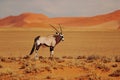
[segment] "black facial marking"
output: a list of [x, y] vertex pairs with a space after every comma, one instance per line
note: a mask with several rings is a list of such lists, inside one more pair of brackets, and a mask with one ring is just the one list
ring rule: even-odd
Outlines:
[[56, 45], [57, 44], [62, 40], [63, 36], [60, 32], [58, 35], [54, 35], [56, 41]]

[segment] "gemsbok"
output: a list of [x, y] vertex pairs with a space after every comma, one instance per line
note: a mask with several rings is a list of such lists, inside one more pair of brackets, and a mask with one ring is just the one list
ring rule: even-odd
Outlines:
[[38, 56], [38, 51], [41, 46], [45, 46], [50, 48], [50, 58], [53, 59], [54, 51], [55, 46], [61, 41], [64, 41], [64, 37], [62, 33], [62, 28], [60, 24], [59, 23], [60, 31], [56, 29], [53, 25], [49, 25], [56, 30], [56, 34], [51, 35], [47, 36], [42, 37], [44, 36], [39, 36], [35, 37], [33, 46], [31, 51], [29, 55], [33, 55], [32, 54], [35, 50], [35, 59], [36, 59], [40, 58]]

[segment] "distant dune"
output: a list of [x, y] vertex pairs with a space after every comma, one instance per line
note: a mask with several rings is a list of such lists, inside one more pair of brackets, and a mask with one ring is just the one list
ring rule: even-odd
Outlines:
[[48, 17], [42, 14], [37, 14], [29, 13], [26, 13], [22, 14], [18, 16], [9, 16], [0, 20], [0, 26], [3, 27], [23, 27], [32, 26], [35, 27], [33, 26], [38, 26], [43, 23], [44, 20], [47, 19], [48, 19]]
[[0, 20], [0, 27], [44, 27], [49, 25], [47, 24], [62, 24], [63, 26], [70, 27], [83, 27], [88, 28], [86, 27], [90, 28], [88, 27], [92, 28], [92, 27], [100, 29], [99, 28], [105, 29], [103, 28], [108, 29], [120, 29], [120, 10], [117, 10], [117, 11], [107, 14], [99, 15], [91, 17], [62, 17], [50, 18], [43, 14], [28, 13], [24, 13], [17, 16], [9, 16], [5, 18], [1, 19]]

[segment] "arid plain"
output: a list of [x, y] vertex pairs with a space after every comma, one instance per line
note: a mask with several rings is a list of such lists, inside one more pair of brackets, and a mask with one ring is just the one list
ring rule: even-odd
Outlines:
[[[118, 31], [78, 31], [78, 28], [77, 31], [70, 30], [70, 31], [65, 29], [63, 32], [64, 33], [65, 41], [61, 42], [60, 44], [56, 46], [55, 51], [55, 55], [58, 56], [70, 56], [87, 55], [93, 55], [91, 54], [100, 55], [104, 55], [108, 56], [117, 55], [120, 53], [120, 42], [119, 44], [120, 38], [120, 32]], [[1, 53], [0, 54], [2, 56], [23, 56], [29, 54], [30, 51], [32, 47], [34, 40], [35, 37], [39, 35], [42, 36], [47, 36], [55, 33], [54, 29], [50, 28], [45, 30], [42, 30], [38, 28], [32, 29], [28, 28], [22, 29], [22, 28], [17, 30], [15, 29], [11, 29], [7, 28], [1, 31], [0, 32], [1, 41], [0, 42], [1, 47], [0, 50]], [[49, 56], [49, 49], [48, 49], [41, 47], [39, 51], [39, 55], [44, 56]], [[59, 30], [59, 27], [58, 28]]]
[[34, 53], [32, 57], [27, 56], [32, 48], [34, 37], [38, 36], [38, 35], [42, 36], [46, 36], [52, 34], [56, 33], [55, 32], [52, 28], [47, 29], [33, 28], [12, 28], [14, 29], [8, 28], [1, 28], [0, 35], [1, 40], [0, 41], [0, 79], [3, 80], [119, 80], [120, 78], [120, 49], [120, 42], [119, 44], [120, 38], [120, 32], [118, 31], [79, 31], [79, 29], [67, 29], [63, 27], [63, 31], [65, 39], [65, 41], [61, 42], [55, 48], [55, 58], [52, 62], [49, 58], [49, 48], [45, 48], [41, 47], [39, 51], [39, 60], [35, 61], [34, 60]]

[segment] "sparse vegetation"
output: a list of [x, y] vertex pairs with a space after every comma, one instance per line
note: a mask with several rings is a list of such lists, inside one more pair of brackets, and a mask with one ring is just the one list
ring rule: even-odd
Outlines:
[[13, 70], [12, 70], [8, 68], [0, 72], [0, 76], [4, 76], [11, 75], [13, 74]]
[[115, 68], [119, 66], [116, 64], [112, 64], [112, 68], [113, 67]]
[[115, 56], [115, 62], [120, 62], [120, 56]]
[[26, 73], [38, 73], [40, 71], [39, 68], [34, 65], [33, 65], [26, 67], [24, 71]]
[[52, 79], [52, 77], [53, 76], [50, 75], [46, 76], [45, 80], [46, 79]]
[[112, 59], [105, 56], [103, 56], [102, 58], [101, 56], [101, 61], [104, 63], [108, 63], [112, 61]]
[[61, 63], [66, 61], [65, 60], [58, 58], [56, 59], [55, 59], [57, 63]]
[[[65, 36], [65, 40], [63, 43], [56, 47], [55, 54], [54, 58], [56, 58], [52, 61], [48, 59], [49, 53], [49, 49], [44, 48], [44, 49], [39, 50], [39, 59], [35, 61], [33, 58], [34, 54], [30, 56], [28, 55], [31, 48], [33, 42], [33, 38], [38, 35], [42, 36], [50, 34], [53, 34], [51, 30], [52, 29], [44, 29], [47, 31], [43, 31], [45, 30], [41, 28], [40, 29], [32, 28], [11, 28], [1, 28], [0, 33], [1, 40], [0, 43], [1, 47], [0, 48], [0, 75], [0, 80], [9, 80], [7, 79], [14, 80], [49, 80], [47, 79], [54, 80], [104, 80], [118, 80], [120, 63], [120, 32], [118, 31], [107, 31], [109, 32], [101, 31], [81, 31], [81, 29], [82, 28], [76, 28], [75, 30], [74, 26], [70, 28], [64, 27], [63, 26]], [[114, 54], [115, 55], [117, 56], [115, 58]], [[45, 24], [41, 24], [41, 26], [43, 25]], [[82, 29], [82, 30], [86, 30], [84, 29]], [[87, 29], [90, 30], [92, 29]]]
[[86, 56], [79, 56], [75, 59], [86, 59]]
[[114, 73], [109, 74], [109, 76], [114, 77], [120, 77], [120, 69], [118, 69], [113, 72]]
[[61, 58], [66, 59], [73, 59], [73, 57], [71, 56], [64, 56]]
[[[1, 75], [0, 79], [4, 79], [1, 77], [8, 76], [9, 76], [10, 79], [27, 79], [31, 79], [29, 78], [38, 80], [38, 78], [34, 78], [27, 75], [41, 75], [46, 74], [49, 76], [45, 76], [42, 78], [40, 79], [46, 80], [50, 79], [51, 80], [57, 80], [55, 79], [62, 80], [67, 80], [65, 79], [67, 78], [53, 76], [53, 74], [56, 75], [54, 74], [61, 75], [58, 73], [62, 73], [63, 72], [68, 74], [66, 74], [67, 76], [70, 71], [71, 74], [71, 72], [75, 74], [75, 76], [70, 78], [69, 78], [66, 79], [78, 80], [100, 80], [109, 79], [101, 76], [98, 76], [96, 71], [100, 71], [104, 73], [105, 72], [109, 73], [109, 76], [112, 77], [119, 77], [120, 75], [119, 64], [117, 62], [113, 62], [112, 64], [111, 58], [107, 57], [108, 56], [103, 57], [92, 55], [91, 56], [85, 57], [86, 56], [81, 56], [75, 57], [65, 56], [61, 58], [59, 57], [55, 57], [52, 61], [45, 57], [40, 56], [38, 61], [33, 60], [32, 58], [26, 57], [21, 58], [15, 57], [1, 57], [0, 59], [2, 60], [0, 66], [0, 70], [3, 70], [5, 71], [0, 72], [0, 77]], [[9, 70], [4, 70], [5, 69], [7, 67], [2, 64], [12, 64], [10, 63], [15, 63], [15, 65], [19, 65], [14, 69], [19, 70], [19, 71], [15, 71], [11, 70], [12, 66]], [[115, 70], [113, 69], [117, 69], [112, 73], [111, 74], [111, 70]], [[5, 59], [12, 60], [11, 62], [10, 62]], [[20, 74], [22, 74], [23, 77], [17, 75]], [[78, 74], [82, 73], [83, 75], [81, 76], [79, 75]], [[17, 74], [14, 74], [14, 72], [17, 73]], [[29, 76], [26, 78], [25, 77], [25, 76]], [[75, 73], [73, 72], [75, 69]], [[13, 66], [15, 66], [14, 65], [10, 65]], [[18, 73], [17, 72], [21, 71]], [[78, 76], [76, 77], [77, 74]], [[68, 72], [66, 72], [67, 70]], [[64, 76], [63, 74], [62, 76]], [[52, 75], [49, 75], [50, 74]]]
[[87, 60], [96, 60], [100, 59], [100, 56], [95, 55], [91, 55], [87, 57]]
[[103, 71], [107, 72], [111, 69], [104, 64], [99, 63], [95, 65], [96, 70], [97, 69], [101, 69], [99, 70]]

